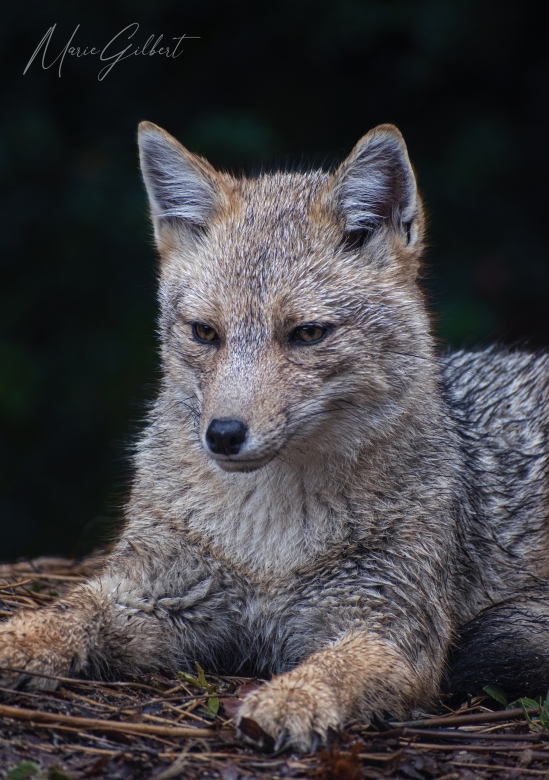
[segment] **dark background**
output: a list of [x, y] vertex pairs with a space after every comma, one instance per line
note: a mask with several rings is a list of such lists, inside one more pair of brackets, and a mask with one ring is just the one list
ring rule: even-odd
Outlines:
[[[155, 351], [155, 259], [135, 150], [136, 125], [141, 118], [156, 122], [217, 165], [247, 171], [261, 163], [335, 165], [370, 127], [382, 122], [395, 122], [405, 134], [431, 216], [425, 285], [438, 316], [438, 335], [452, 345], [525, 341], [534, 346], [549, 346], [548, 108], [549, 104], [549, 18], [542, 3], [461, 1], [278, 0], [274, 3], [180, 0], [112, 0], [108, 3], [24, 2], [3, 5], [0, 18], [0, 173], [0, 560], [46, 553], [83, 554], [105, 539], [115, 526], [126, 481], [125, 456], [157, 382], [158, 366]], [[101, 82], [98, 56], [66, 57], [59, 77], [57, 64], [43, 71], [39, 56], [23, 76], [24, 67], [49, 27], [56, 23], [45, 64], [56, 58], [80, 23], [72, 45], [102, 47], [132, 21], [141, 26], [131, 40], [121, 36], [108, 53], [143, 45], [149, 36], [201, 36], [184, 44], [181, 57], [135, 56], [117, 64]]]

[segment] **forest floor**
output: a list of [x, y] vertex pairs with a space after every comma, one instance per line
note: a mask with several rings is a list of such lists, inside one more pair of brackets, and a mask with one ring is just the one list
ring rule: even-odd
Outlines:
[[[491, 697], [473, 699], [456, 710], [441, 701], [439, 710], [408, 724], [378, 724], [376, 728], [356, 723], [334, 737], [330, 748], [310, 755], [258, 753], [236, 739], [233, 719], [243, 695], [262, 682], [256, 679], [207, 675], [198, 667], [195, 675], [150, 674], [118, 682], [57, 678], [58, 689], [50, 692], [12, 691], [0, 688], [0, 776], [16, 780], [73, 780], [101, 778], [108, 780], [167, 780], [171, 778], [220, 778], [224, 780], [252, 780], [259, 778], [316, 778], [320, 780], [360, 780], [364, 778], [398, 778], [404, 780], [500, 780], [513, 778], [549, 778], [549, 732], [535, 720], [535, 710], [495, 711]], [[54, 601], [76, 582], [83, 581], [101, 566], [101, 559], [92, 557], [78, 563], [66, 559], [44, 558], [0, 567], [0, 619], [9, 617], [16, 609], [36, 609]]]

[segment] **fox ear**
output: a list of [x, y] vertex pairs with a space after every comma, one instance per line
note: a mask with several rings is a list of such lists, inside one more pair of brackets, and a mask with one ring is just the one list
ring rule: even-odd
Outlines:
[[158, 243], [162, 225], [172, 220], [178, 220], [191, 230], [205, 227], [221, 198], [221, 193], [216, 184], [216, 172], [205, 159], [191, 153], [174, 138], [161, 128], [149, 122], [141, 122], [139, 126], [138, 139], [141, 169], [148, 196], [156, 239]]
[[349, 156], [334, 174], [335, 194], [344, 219], [345, 231], [352, 236], [367, 236], [381, 226], [391, 226], [400, 233], [406, 244], [411, 247], [420, 240], [421, 203], [417, 190], [416, 180], [402, 135], [396, 127], [386, 124], [373, 129], [359, 141]]

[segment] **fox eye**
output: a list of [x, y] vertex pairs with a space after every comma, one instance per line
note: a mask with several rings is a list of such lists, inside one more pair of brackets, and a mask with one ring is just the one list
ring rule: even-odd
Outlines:
[[191, 324], [194, 337], [199, 341], [203, 343], [215, 343], [219, 341], [219, 337], [215, 329], [205, 324], [196, 322]]
[[327, 328], [314, 324], [308, 324], [306, 325], [300, 326], [294, 329], [290, 335], [290, 341], [295, 343], [306, 344], [311, 344], [318, 343], [325, 335], [327, 331]]

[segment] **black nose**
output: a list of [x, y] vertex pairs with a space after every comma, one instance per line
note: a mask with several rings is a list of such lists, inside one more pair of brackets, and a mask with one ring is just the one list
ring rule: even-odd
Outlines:
[[210, 424], [206, 433], [206, 439], [209, 449], [216, 454], [234, 455], [239, 452], [247, 434], [247, 426], [242, 422], [238, 420], [224, 420], [214, 419]]

